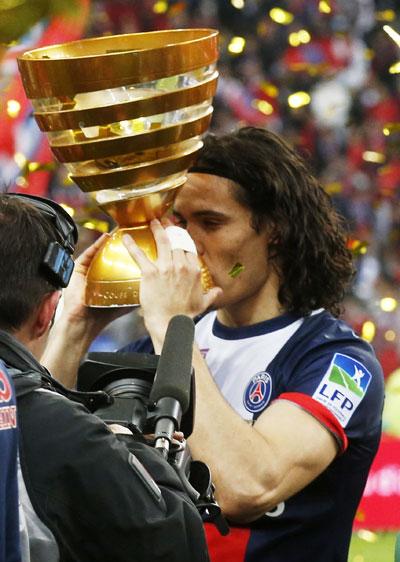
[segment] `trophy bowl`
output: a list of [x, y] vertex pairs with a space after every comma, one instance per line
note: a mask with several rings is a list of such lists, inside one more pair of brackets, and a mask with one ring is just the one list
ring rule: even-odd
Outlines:
[[[201, 137], [209, 127], [212, 114], [212, 100], [217, 86], [218, 31], [211, 29], [179, 29], [93, 38], [45, 47], [26, 52], [19, 58], [18, 63], [27, 97], [31, 99], [35, 118], [41, 130], [46, 133], [52, 151], [59, 162], [65, 164], [73, 181], [97, 203], [118, 225], [93, 260], [87, 276], [86, 304], [98, 307], [139, 305], [140, 270], [122, 243], [122, 235], [129, 234], [152, 261], [156, 259], [156, 247], [148, 222], [165, 214], [171, 206], [178, 190], [186, 180], [185, 174], [202, 146]], [[213, 285], [206, 267], [201, 263], [203, 287], [205, 291]]]

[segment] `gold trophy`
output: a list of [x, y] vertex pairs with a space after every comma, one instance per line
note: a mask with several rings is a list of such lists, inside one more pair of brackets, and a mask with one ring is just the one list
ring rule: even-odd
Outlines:
[[[41, 130], [46, 132], [52, 150], [58, 160], [66, 164], [73, 180], [84, 192], [88, 192], [102, 209], [112, 217], [119, 226], [94, 258], [87, 276], [86, 302], [89, 306], [106, 307], [138, 304], [140, 271], [121, 241], [122, 234], [129, 234], [152, 261], [156, 259], [156, 246], [148, 223], [154, 218], [160, 218], [172, 204], [178, 188], [185, 182], [185, 174], [202, 145], [201, 136], [209, 127], [212, 114], [212, 101], [217, 85], [218, 31], [210, 29], [181, 29], [94, 38], [36, 49], [23, 54], [18, 62], [25, 90], [33, 105], [36, 120]], [[205, 291], [213, 285], [208, 272], [202, 264], [202, 283]]]

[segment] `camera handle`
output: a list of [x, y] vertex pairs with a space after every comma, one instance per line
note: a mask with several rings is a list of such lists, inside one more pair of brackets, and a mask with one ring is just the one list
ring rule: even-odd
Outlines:
[[212, 482], [210, 469], [204, 462], [192, 460], [189, 450], [184, 440], [170, 463], [173, 467], [178, 475], [185, 490], [196, 506], [204, 521], [214, 524], [222, 536], [228, 535], [230, 530], [228, 524], [222, 513], [221, 509], [214, 496], [215, 489]]

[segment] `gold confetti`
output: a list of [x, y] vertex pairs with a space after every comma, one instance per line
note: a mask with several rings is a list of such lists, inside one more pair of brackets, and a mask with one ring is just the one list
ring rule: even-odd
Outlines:
[[[372, 342], [375, 336], [376, 332], [376, 327], [373, 321], [369, 320], [363, 323], [361, 330], [361, 337], [367, 341]], [[365, 536], [360, 536], [361, 531], [358, 533], [360, 537], [366, 540]]]
[[366, 241], [362, 241], [357, 239], [349, 239], [347, 242], [347, 247], [355, 256], [362, 255], [367, 254], [368, 244]]
[[396, 332], [393, 330], [387, 330], [384, 334], [385, 340], [391, 342], [395, 341], [396, 339]]
[[95, 219], [91, 219], [83, 222], [82, 221], [82, 226], [87, 229], [91, 230], [95, 230], [103, 233], [108, 232], [109, 228], [109, 224], [105, 221], [103, 221]]
[[380, 303], [380, 307], [382, 311], [387, 312], [392, 312], [397, 308], [398, 304], [397, 300], [395, 298], [391, 297], [385, 297], [381, 299]]
[[382, 153], [377, 152], [373, 151], [365, 151], [362, 156], [364, 161], [374, 163], [380, 164], [385, 162], [385, 155]]
[[384, 25], [383, 28], [383, 29], [400, 48], [400, 36], [392, 27], [388, 25]]
[[168, 10], [168, 2], [164, 0], [158, 0], [153, 6], [153, 12], [157, 14], [163, 14], [167, 12]]
[[330, 195], [341, 193], [343, 190], [343, 185], [342, 183], [338, 181], [333, 181], [335, 182], [330, 182], [325, 185], [324, 188], [326, 192]]
[[390, 123], [386, 123], [383, 129], [383, 134], [386, 136], [388, 136], [395, 133], [400, 132], [400, 122], [392, 122]]
[[245, 3], [244, 0], [231, 0], [231, 5], [235, 8], [240, 10], [244, 8]]
[[32, 161], [28, 163], [28, 171], [31, 172], [37, 171], [40, 167], [42, 165], [38, 162], [34, 162]]
[[27, 157], [26, 159], [25, 155], [20, 152], [16, 152], [14, 155], [14, 160], [19, 167], [20, 169], [24, 168], [27, 162]]
[[61, 205], [68, 214], [72, 217], [75, 215], [75, 209], [72, 207], [71, 207], [64, 203], [59, 204]]
[[244, 49], [246, 44], [246, 40], [243, 37], [237, 36], [234, 37], [233, 36], [228, 46], [228, 51], [233, 54], [238, 54], [242, 53]]
[[289, 25], [294, 20], [294, 16], [291, 13], [280, 8], [272, 8], [269, 13], [270, 18], [276, 23], [283, 25]]
[[6, 108], [7, 113], [10, 118], [17, 118], [19, 115], [21, 108], [21, 107], [20, 103], [16, 100], [11, 99], [7, 101], [7, 110]]
[[292, 94], [288, 97], [288, 103], [290, 107], [295, 109], [307, 105], [311, 102], [311, 98], [309, 94], [308, 93], [303, 91], [299, 91]]
[[257, 99], [253, 100], [251, 105], [255, 108], [262, 113], [266, 115], [270, 115], [273, 113], [274, 109], [273, 107], [268, 101], [260, 99]]
[[379, 536], [375, 533], [366, 529], [360, 529], [357, 534], [359, 538], [368, 542], [373, 543], [377, 541]]
[[289, 44], [293, 47], [298, 47], [301, 43], [297, 32], [293, 32], [289, 34], [288, 40]]
[[269, 82], [265, 81], [263, 81], [260, 86], [262, 91], [268, 96], [272, 98], [276, 98], [279, 94], [279, 89], [273, 84]]
[[375, 14], [375, 19], [378, 21], [382, 21], [391, 22], [395, 20], [396, 15], [394, 10], [390, 9], [386, 9], [386, 10], [377, 11]]
[[319, 3], [319, 10], [321, 13], [330, 14], [331, 12], [331, 7], [327, 0], [321, 0]]

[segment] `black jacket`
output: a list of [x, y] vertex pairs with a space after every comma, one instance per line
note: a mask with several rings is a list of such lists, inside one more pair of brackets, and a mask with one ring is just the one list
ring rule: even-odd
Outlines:
[[[46, 379], [43, 369], [23, 347], [2, 332], [0, 336], [0, 357], [11, 368], [17, 390], [17, 406], [20, 436], [20, 455], [22, 472], [29, 498], [38, 517], [52, 532], [58, 545], [61, 562], [157, 562], [202, 562], [208, 560], [202, 521], [195, 506], [183, 491], [180, 481], [172, 467], [147, 445], [135, 441], [121, 442], [102, 421], [80, 404], [74, 402], [50, 388], [51, 384], [46, 383], [47, 389], [38, 381]], [[26, 381], [30, 381], [35, 389], [27, 389]]]

